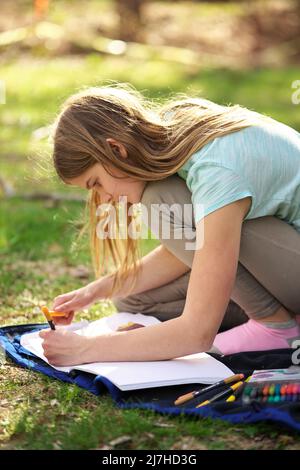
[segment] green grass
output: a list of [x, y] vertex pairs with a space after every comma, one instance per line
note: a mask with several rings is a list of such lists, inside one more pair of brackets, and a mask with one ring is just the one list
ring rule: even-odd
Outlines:
[[[0, 211], [2, 222], [0, 229], [0, 298], [5, 299], [4, 305], [0, 307], [1, 324], [16, 322], [21, 323], [28, 321], [44, 321], [43, 316], [39, 314], [37, 307], [32, 313], [31, 309], [43, 299], [46, 303], [51, 302], [55, 296], [78, 287], [93, 280], [87, 233], [78, 243], [77, 236], [79, 229], [76, 225], [83, 221], [84, 203], [72, 201], [64, 202], [57, 207], [47, 207], [47, 202], [41, 201], [28, 201], [18, 197], [2, 201]], [[151, 250], [158, 242], [154, 239], [144, 240], [141, 249], [142, 255]], [[97, 314], [105, 311], [107, 302], [96, 309]], [[84, 272], [78, 270], [78, 266], [84, 268]], [[89, 318], [93, 310], [93, 306], [89, 313]], [[16, 307], [18, 311], [16, 316]]]
[[[91, 394], [76, 387], [55, 381], [43, 376], [36, 376], [34, 386], [32, 384], [32, 374], [27, 371], [22, 371], [11, 389], [11, 394], [18, 394], [20, 389], [27, 394], [30, 389], [30, 396], [25, 395], [19, 402], [18, 409], [10, 423], [9, 431], [16, 448], [29, 449], [84, 449], [101, 448], [120, 436], [128, 436], [132, 439], [127, 444], [122, 446], [123, 449], [177, 449], [186, 441], [186, 437], [190, 435], [190, 441], [195, 448], [220, 449], [237, 447], [242, 449], [250, 437], [254, 437], [258, 428], [266, 447], [282, 448], [282, 439], [279, 428], [271, 430], [269, 426], [263, 425], [256, 427], [239, 427], [234, 429], [222, 421], [202, 420], [192, 417], [181, 416], [177, 417], [168, 417], [144, 410], [121, 410], [115, 407], [110, 396], [106, 395], [97, 398]], [[261, 444], [252, 442], [251, 449], [259, 448]], [[162, 428], [161, 424], [169, 425], [169, 428]], [[229, 433], [231, 444], [227, 443]], [[290, 436], [285, 435], [286, 440]]]
[[[93, 279], [86, 238], [77, 247], [74, 243], [77, 229], [73, 223], [82, 223], [83, 204], [78, 202], [65, 202], [52, 206], [46, 201], [31, 201], [22, 199], [22, 192], [40, 191], [83, 192], [65, 186], [45, 173], [39, 174], [39, 156], [50, 149], [45, 140], [35, 141], [32, 134], [37, 128], [47, 125], [54, 117], [62, 100], [84, 85], [97, 85], [108, 79], [130, 82], [150, 97], [162, 98], [178, 91], [197, 92], [203, 96], [221, 103], [238, 103], [269, 115], [300, 130], [299, 108], [291, 103], [291, 83], [300, 77], [300, 68], [249, 71], [209, 70], [192, 71], [178, 65], [152, 61], [147, 63], [127, 61], [123, 58], [107, 58], [91, 55], [85, 58], [35, 59], [28, 58], [2, 65], [1, 77], [7, 84], [7, 104], [1, 107], [0, 124], [0, 171], [15, 187], [19, 196], [9, 199], [0, 199], [0, 316], [2, 325], [44, 321], [36, 305], [41, 302], [50, 304], [55, 296], [86, 284]], [[149, 411], [117, 409], [109, 395], [96, 397], [83, 390], [17, 367], [8, 360], [0, 369], [0, 447], [27, 449], [90, 449], [104, 446], [117, 437], [129, 435], [131, 439], [123, 448], [141, 449], [202, 448], [214, 449], [233, 448], [299, 448], [299, 438], [292, 431], [283, 431], [279, 426], [265, 424], [234, 427], [221, 421], [201, 420], [183, 416], [175, 417], [162, 416]], [[79, 313], [77, 319], [94, 319], [114, 311], [114, 305], [105, 300]], [[143, 253], [148, 252], [158, 243], [154, 240], [143, 241]], [[78, 265], [86, 269], [85, 275], [78, 273]], [[163, 423], [171, 427], [159, 427]]]

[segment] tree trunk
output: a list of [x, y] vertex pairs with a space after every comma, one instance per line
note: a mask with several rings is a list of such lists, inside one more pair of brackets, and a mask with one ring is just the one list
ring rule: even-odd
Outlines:
[[145, 0], [116, 0], [116, 9], [119, 16], [119, 24], [118, 39], [125, 41], [129, 41], [138, 42], [143, 41], [144, 36], [143, 32], [142, 9]]

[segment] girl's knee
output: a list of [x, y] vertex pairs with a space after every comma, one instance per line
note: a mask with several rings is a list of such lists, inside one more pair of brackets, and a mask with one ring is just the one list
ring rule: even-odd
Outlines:
[[242, 237], [253, 239], [262, 240], [268, 240], [277, 242], [281, 243], [288, 240], [292, 243], [298, 242], [296, 246], [299, 246], [299, 233], [287, 222], [275, 216], [264, 216], [253, 219], [245, 220], [242, 225], [242, 229], [241, 233]]
[[127, 297], [121, 298], [113, 298], [112, 300], [114, 304], [118, 311], [119, 312], [138, 313], [142, 313], [145, 308], [142, 303], [139, 299], [138, 296], [132, 295]]
[[129, 295], [127, 297], [119, 298], [113, 298], [112, 301], [119, 312], [135, 313], [139, 313], [147, 315], [155, 315], [156, 311], [156, 307], [158, 303], [148, 295], [144, 293]]
[[263, 216], [265, 217], [261, 217], [252, 219], [244, 220], [244, 221], [242, 225], [241, 236], [246, 235], [250, 233], [255, 233], [259, 234], [260, 232], [265, 233], [266, 228], [273, 227], [277, 225], [277, 223], [278, 219], [274, 216]]
[[147, 206], [152, 204], [167, 203], [172, 203], [177, 202], [181, 204], [191, 203], [191, 194], [184, 180], [177, 175], [173, 175], [168, 177], [161, 180], [148, 182], [145, 188], [141, 199], [141, 203]]

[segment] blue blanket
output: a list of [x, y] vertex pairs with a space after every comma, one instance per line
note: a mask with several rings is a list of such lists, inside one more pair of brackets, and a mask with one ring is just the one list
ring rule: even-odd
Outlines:
[[[127, 409], [131, 408], [150, 409], [163, 414], [176, 415], [182, 414], [221, 419], [233, 423], [253, 423], [261, 421], [273, 421], [284, 425], [300, 432], [300, 402], [292, 403], [286, 402], [278, 404], [263, 404], [256, 402], [246, 405], [242, 404], [241, 400], [231, 403], [225, 401], [218, 401], [202, 408], [195, 408], [197, 398], [181, 406], [175, 406], [174, 402], [177, 397], [193, 390], [201, 388], [200, 384], [191, 384], [171, 386], [129, 391], [123, 391], [119, 389], [105, 377], [95, 375], [79, 371], [72, 371], [68, 373], [58, 371], [20, 346], [20, 338], [22, 334], [48, 328], [48, 324], [28, 324], [8, 326], [0, 328], [0, 345], [10, 359], [20, 366], [39, 372], [59, 380], [77, 385], [88, 390], [95, 395], [99, 395], [109, 392], [118, 407]], [[249, 375], [255, 370], [278, 368], [286, 368], [292, 365], [291, 358], [293, 350], [288, 349], [241, 353], [224, 356], [214, 356], [225, 364], [236, 373], [240, 372]], [[209, 398], [203, 395], [202, 400]]]

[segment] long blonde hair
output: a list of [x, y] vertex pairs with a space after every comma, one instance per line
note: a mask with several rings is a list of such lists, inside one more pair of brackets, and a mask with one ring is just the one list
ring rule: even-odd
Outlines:
[[[180, 94], [162, 104], [149, 100], [128, 84], [116, 84], [85, 89], [73, 95], [66, 100], [54, 124], [54, 146], [53, 159], [56, 172], [62, 180], [77, 177], [96, 163], [101, 163], [105, 168], [112, 166], [122, 171], [124, 175], [136, 180], [148, 182], [163, 179], [174, 174], [181, 168], [191, 155], [213, 139], [242, 129], [268, 118], [238, 105], [230, 106], [221, 106], [210, 101]], [[96, 213], [97, 208], [101, 202], [100, 197], [96, 190], [92, 189], [88, 198], [86, 208], [88, 219], [80, 235], [89, 227], [91, 253], [96, 278], [107, 273], [110, 259], [114, 269], [112, 295], [117, 291], [129, 274], [133, 273], [131, 289], [137, 278], [139, 263], [139, 241], [128, 236], [125, 240], [119, 237], [102, 239], [97, 236], [96, 229], [99, 217]], [[128, 158], [124, 159], [106, 140], [109, 136], [123, 144], [127, 150]], [[133, 217], [127, 216], [127, 225]]]

